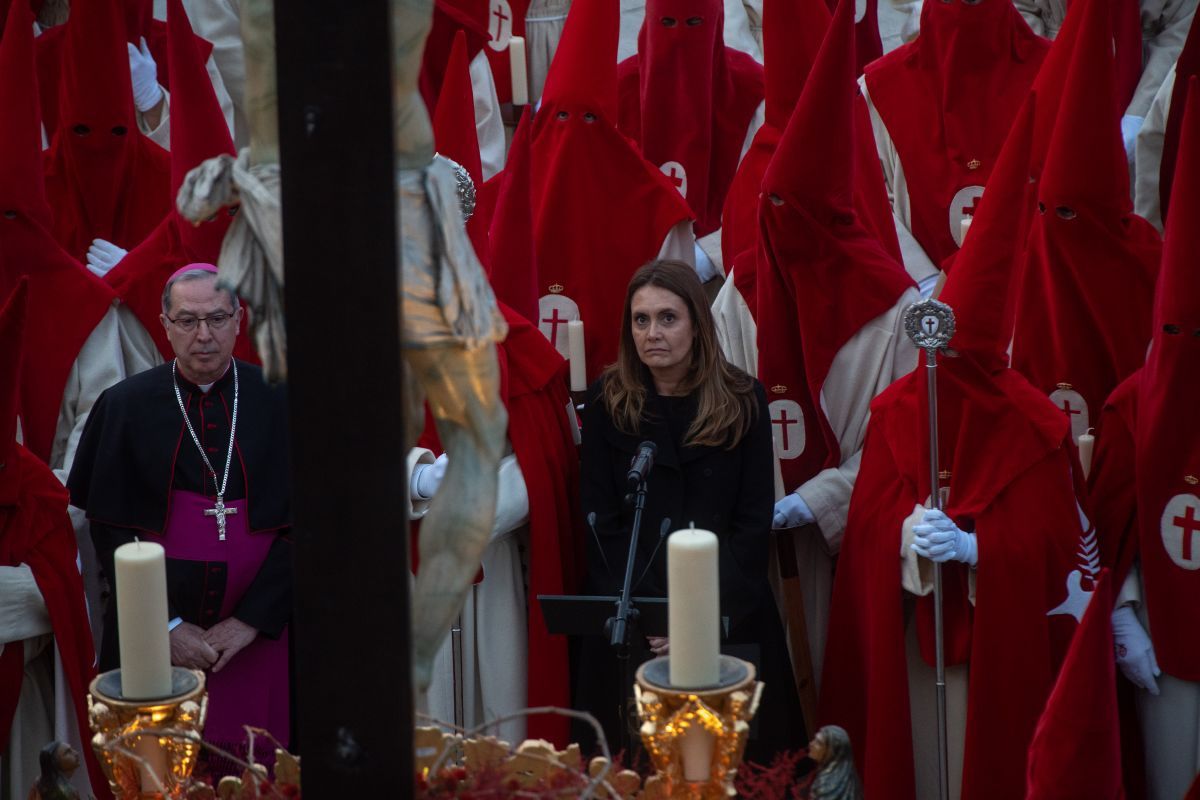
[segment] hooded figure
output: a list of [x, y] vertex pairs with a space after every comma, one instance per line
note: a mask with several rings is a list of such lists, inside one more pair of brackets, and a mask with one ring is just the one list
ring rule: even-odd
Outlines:
[[81, 260], [94, 239], [103, 239], [127, 250], [137, 247], [171, 209], [169, 155], [139, 132], [135, 116], [124, 32], [114, 0], [76, 0], [66, 27], [59, 101], [59, 118], [45, 156], [46, 194], [55, 215], [53, 231], [55, 238], [70, 255]]
[[1154, 280], [1161, 252], [1160, 238], [1152, 226], [1132, 213], [1127, 168], [1119, 133], [1118, 112], [1113, 96], [1114, 71], [1107, 0], [1080, 0], [1082, 13], [1058, 113], [1036, 190], [1037, 203], [1026, 245], [1024, 275], [1018, 295], [1012, 363], [1036, 387], [1045, 392], [1070, 420], [1074, 439], [1098, 424], [1099, 408], [1118, 383], [1142, 365], [1149, 336]]
[[533, 120], [531, 155], [535, 250], [540, 277], [538, 325], [563, 356], [568, 355], [566, 322], [576, 318], [584, 321], [588, 381], [592, 380], [617, 357], [618, 325], [627, 284], [636, 269], [657, 256], [693, 262], [692, 213], [676, 189], [617, 129], [617, 84], [615, 59], [618, 31], [617, 0], [578, 0], [572, 5], [559, 50], [543, 90], [542, 105]]
[[[854, 206], [855, 110], [853, 2], [846, 0], [837, 10], [792, 118], [765, 173], [759, 213], [758, 374], [767, 391], [782, 485], [777, 486], [775, 528], [802, 528], [777, 535], [792, 537], [797, 569], [805, 595], [803, 604], [813, 665], [819, 665], [824, 647], [833, 570], [832, 557], [840, 545], [866, 427], [869, 401], [889, 384], [912, 369], [915, 355], [902, 330], [902, 310], [920, 298], [909, 276], [862, 226]], [[789, 605], [784, 612], [790, 617], [802, 610]]]
[[1006, 348], [1010, 339], [1013, 266], [1022, 225], [1021, 206], [1010, 201], [1027, 187], [1033, 101], [1023, 110], [1000, 157], [978, 220], [942, 295], [957, 317], [958, 329], [937, 369], [938, 429], [945, 512], [922, 511], [930, 495], [927, 377], [923, 368], [899, 380], [875, 400], [839, 560], [823, 675], [821, 720], [844, 726], [855, 743], [866, 797], [911, 800], [937, 796], [932, 585], [928, 558], [943, 561], [951, 797], [1000, 799], [1024, 796], [1026, 750], [1090, 588], [1091, 564], [1076, 563], [1075, 551], [1084, 547], [1066, 421], [1044, 396], [1007, 365]]
[[20, 382], [23, 442], [28, 449], [55, 469], [68, 469], [78, 433], [96, 396], [111, 384], [150, 365], [151, 343], [131, 325], [126, 310], [114, 308], [115, 296], [111, 289], [60, 248], [51, 234], [51, 206], [43, 189], [37, 87], [34, 77], [32, 19], [26, 3], [13, 3], [0, 52], [0, 108], [6, 109], [0, 128], [0, 210], [0, 294], [8, 296], [22, 276], [28, 276], [27, 339], [38, 344], [38, 358], [24, 361]]
[[[75, 775], [75, 788], [105, 798], [112, 795], [91, 749], [80, 746], [89, 734], [86, 700], [88, 684], [95, 674], [93, 645], [80, 574], [76, 564], [76, 539], [66, 508], [66, 491], [45, 464], [17, 441], [23, 335], [26, 320], [29, 279], [22, 279], [0, 307], [0, 597], [4, 612], [0, 617], [0, 752], [4, 765], [0, 793], [12, 797], [24, 797], [39, 773], [39, 749], [50, 739], [66, 740], [86, 756], [87, 769]], [[22, 14], [10, 16], [10, 20], [29, 20], [27, 7]], [[61, 679], [55, 680], [56, 662], [61, 664]], [[31, 37], [31, 23], [23, 33]]]
[[[830, 15], [822, 0], [803, 0], [798, 3], [768, 0], [764, 12], [771, 21], [764, 29], [766, 93], [765, 118], [738, 169], [723, 209], [721, 242], [728, 279], [715, 300], [713, 309], [726, 358], [748, 372], [756, 374], [758, 363], [755, 317], [757, 309], [758, 212], [764, 172], [776, 151], [828, 28]], [[881, 244], [886, 253], [899, 260], [902, 256], [896, 236], [896, 223], [889, 204], [865, 102], [855, 91], [852, 134], [855, 145], [853, 175], [855, 209], [862, 227]]]
[[746, 53], [726, 47], [722, 39], [725, 18], [721, 0], [649, 0], [638, 41], [638, 53], [618, 65], [619, 126], [622, 132], [639, 143], [644, 157], [659, 168], [676, 185], [696, 217], [695, 232], [699, 239], [721, 228], [721, 209], [746, 143], [761, 123], [755, 114], [763, 98], [763, 68]]
[[898, 217], [937, 267], [961, 245], [961, 222], [971, 215], [990, 175], [1013, 120], [1037, 74], [1049, 44], [1032, 33], [1008, 0], [982, 0], [976, 4], [956, 0], [924, 4], [918, 38], [867, 66], [862, 81], [871, 108], [875, 137]]
[[[105, 275], [105, 280], [133, 312], [154, 341], [163, 360], [174, 358], [174, 354], [160, 319], [162, 286], [177, 269], [192, 263], [216, 263], [233, 211], [221, 210], [211, 219], [196, 225], [188, 223], [173, 206], [152, 233]], [[170, 174], [170, 196], [175, 197], [187, 173], [206, 159], [225, 153], [236, 156], [231, 136], [208, 78], [181, 0], [168, 0], [169, 63], [176, 78], [174, 92], [177, 102], [172, 112], [176, 123], [171, 129]], [[255, 361], [249, 337], [240, 337], [237, 357]]]
[[1200, 430], [1194, 399], [1200, 367], [1200, 274], [1195, 267], [1200, 245], [1193, 220], [1200, 210], [1200, 78], [1190, 78], [1154, 310], [1152, 341], [1145, 366], [1115, 389], [1105, 408], [1102, 436], [1098, 437], [1092, 492], [1104, 559], [1123, 582], [1113, 619], [1120, 668], [1134, 684], [1145, 743], [1147, 798], [1182, 797], [1200, 768], [1196, 747], [1200, 745], [1200, 727], [1193, 712], [1200, 700], [1200, 649], [1195, 641], [1197, 576], [1195, 565], [1200, 562]]

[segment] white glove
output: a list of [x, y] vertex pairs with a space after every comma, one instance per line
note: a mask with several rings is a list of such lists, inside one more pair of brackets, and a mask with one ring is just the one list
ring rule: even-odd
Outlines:
[[411, 479], [410, 488], [414, 497], [424, 500], [431, 499], [436, 493], [444, 477], [448, 461], [448, 454], [442, 454], [431, 464], [418, 464], [414, 469]]
[[794, 492], [787, 495], [775, 504], [772, 529], [794, 528], [815, 522], [813, 514], [803, 499]]
[[1128, 155], [1133, 155], [1136, 142], [1136, 138], [1144, 122], [1144, 117], [1132, 115], [1124, 115], [1121, 119], [1120, 127], [1125, 150]]
[[108, 241], [98, 238], [93, 240], [86, 257], [87, 267], [91, 272], [102, 278], [126, 256], [128, 251]]
[[1111, 616], [1116, 664], [1131, 682], [1155, 695], [1160, 695], [1155, 676], [1162, 674], [1156, 660], [1152, 643], [1130, 606], [1122, 606], [1113, 611]]
[[926, 509], [920, 522], [913, 526], [914, 538], [912, 544], [912, 550], [921, 556], [938, 563], [954, 560], [976, 566], [978, 557], [976, 534], [961, 531], [950, 518], [938, 509]]
[[147, 46], [144, 36], [140, 41], [140, 48], [128, 42], [127, 45], [134, 102], [137, 109], [144, 113], [154, 108], [163, 99], [163, 90], [158, 84], [156, 63]]

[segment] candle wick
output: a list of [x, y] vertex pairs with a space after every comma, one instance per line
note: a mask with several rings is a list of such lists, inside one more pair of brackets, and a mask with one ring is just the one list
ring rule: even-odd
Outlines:
[[695, 529], [695, 525], [694, 520], [689, 523], [690, 530], [694, 531]]
[[135, 548], [140, 550], [140, 538], [136, 536], [135, 537], [134, 542], [137, 547]]

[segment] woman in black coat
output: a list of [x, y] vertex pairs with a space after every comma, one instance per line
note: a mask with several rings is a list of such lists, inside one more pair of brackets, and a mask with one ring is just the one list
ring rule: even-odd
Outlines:
[[[782, 628], [767, 577], [768, 544], [774, 505], [772, 437], [765, 393], [757, 381], [726, 362], [719, 347], [709, 306], [694, 269], [680, 262], [658, 261], [641, 268], [629, 283], [617, 360], [590, 389], [583, 421], [582, 511], [594, 524], [595, 538], [589, 537], [587, 582], [593, 594], [620, 594], [634, 515], [625, 477], [641, 442], [652, 441], [658, 450], [647, 478], [647, 494], [634, 566], [635, 596], [667, 596], [666, 549], [659, 534], [690, 526], [713, 531], [718, 535], [721, 615], [727, 621], [722, 650], [755, 663], [766, 688], [747, 756], [761, 761], [773, 751], [803, 745], [805, 733]], [[579, 700], [604, 723], [611, 744], [616, 744], [615, 698], [620, 696], [619, 671], [605, 641], [598, 639], [584, 646]], [[641, 637], [633, 643], [634, 664], [652, 655], [669, 653], [668, 640]]]

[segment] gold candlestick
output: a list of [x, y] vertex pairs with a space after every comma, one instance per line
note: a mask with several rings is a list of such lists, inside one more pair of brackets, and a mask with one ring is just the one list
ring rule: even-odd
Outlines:
[[172, 667], [172, 695], [162, 698], [131, 700], [123, 697], [119, 669], [104, 673], [92, 680], [88, 694], [89, 723], [93, 732], [92, 745], [115, 796], [121, 800], [137, 800], [141, 798], [181, 798], [186, 791], [201, 748], [201, 738], [207, 710], [207, 695], [204, 675], [201, 671]]
[[[764, 685], [758, 681], [753, 664], [728, 656], [720, 656], [720, 676], [716, 686], [691, 689], [673, 687], [670, 683], [669, 660], [668, 656], [654, 659], [639, 667], [634, 688], [643, 742], [657, 771], [657, 781], [652, 778], [656, 796], [697, 800], [716, 800], [735, 796], [734, 779], [743, 757], [750, 721], [756, 714]], [[707, 780], [688, 780], [688, 773], [694, 774], [697, 759], [704, 759], [709, 752]], [[711, 748], [697, 738], [701, 736], [711, 737]]]

